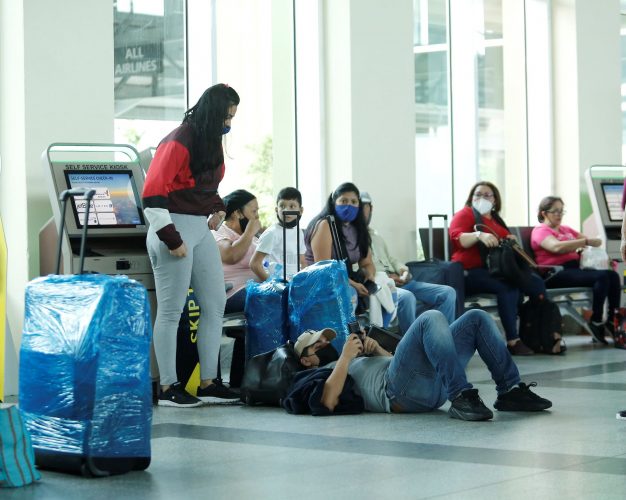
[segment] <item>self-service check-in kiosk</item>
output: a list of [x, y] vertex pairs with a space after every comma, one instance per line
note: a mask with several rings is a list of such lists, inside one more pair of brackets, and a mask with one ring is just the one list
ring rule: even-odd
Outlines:
[[[598, 237], [603, 240], [609, 258], [616, 261], [616, 270], [622, 279], [622, 283], [626, 285], [626, 264], [622, 261], [620, 249], [621, 241], [621, 230], [624, 213], [621, 205], [626, 169], [623, 165], [593, 165], [584, 173], [592, 209], [592, 213], [583, 223], [583, 233], [589, 237]], [[626, 294], [622, 294], [621, 307], [626, 306]]]
[[[153, 272], [146, 248], [147, 223], [143, 214], [141, 199], [145, 175], [137, 151], [130, 145], [92, 144], [66, 144], [56, 143], [49, 146], [42, 154], [42, 163], [45, 170], [53, 216], [42, 228], [39, 235], [40, 255], [40, 275], [55, 273], [55, 256], [61, 214], [60, 193], [66, 189], [79, 188], [93, 188], [96, 192], [90, 205], [84, 265], [85, 272], [94, 272], [112, 275], [123, 274], [143, 284], [148, 291], [153, 321], [156, 314], [157, 306]], [[64, 234], [60, 236], [62, 240], [62, 272], [66, 274], [76, 273], [79, 267], [80, 242], [86, 211], [86, 200], [74, 197], [66, 213]], [[156, 364], [152, 359], [152, 377], [157, 375]]]

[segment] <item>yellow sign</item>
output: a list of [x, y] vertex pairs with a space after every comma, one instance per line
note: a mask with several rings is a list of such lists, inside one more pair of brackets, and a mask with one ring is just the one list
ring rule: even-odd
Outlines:
[[0, 220], [0, 400], [4, 400], [5, 356], [5, 344], [6, 314], [7, 270], [7, 248], [1, 217]]

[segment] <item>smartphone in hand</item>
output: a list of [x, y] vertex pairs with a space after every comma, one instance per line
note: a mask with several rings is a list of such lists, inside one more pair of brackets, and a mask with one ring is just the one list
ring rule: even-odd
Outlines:
[[379, 285], [375, 282], [371, 280], [365, 280], [363, 284], [366, 288], [367, 289], [369, 294], [372, 295], [376, 294], [377, 292], [381, 290], [381, 286]]
[[358, 321], [354, 321], [349, 323], [348, 324], [349, 334], [356, 334], [361, 341], [363, 342], [365, 337], [365, 335]]

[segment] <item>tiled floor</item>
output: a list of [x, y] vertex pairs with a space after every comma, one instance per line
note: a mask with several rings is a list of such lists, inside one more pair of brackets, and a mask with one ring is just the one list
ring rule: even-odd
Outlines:
[[[321, 418], [288, 415], [280, 409], [213, 406], [191, 409], [155, 408], [152, 447], [152, 463], [148, 470], [110, 478], [90, 480], [44, 471], [40, 484], [18, 490], [0, 492], [1, 499], [128, 499], [139, 498], [162, 499], [378, 499], [382, 498], [537, 499], [543, 498], [626, 499], [626, 421], [615, 420], [616, 411], [626, 408], [626, 351], [592, 345], [588, 337], [569, 337], [567, 355], [559, 357], [537, 356], [516, 359], [524, 381], [538, 381], [537, 393], [554, 401], [553, 409], [539, 414], [497, 413], [493, 421], [472, 423], [449, 419], [446, 406], [432, 413], [417, 415], [374, 414]], [[475, 357], [467, 372], [489, 407], [495, 399], [495, 389], [483, 364]]]

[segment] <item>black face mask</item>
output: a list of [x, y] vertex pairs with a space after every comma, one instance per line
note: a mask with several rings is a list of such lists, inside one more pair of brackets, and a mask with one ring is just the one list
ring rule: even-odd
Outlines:
[[321, 349], [315, 352], [315, 356], [316, 355], [320, 361], [320, 367], [328, 364], [339, 359], [339, 354], [337, 350], [330, 343], [328, 345]]
[[242, 232], [244, 232], [246, 227], [247, 227], [249, 220], [248, 218], [244, 217], [238, 219]]
[[279, 224], [279, 225], [283, 226], [289, 229], [290, 228], [296, 227], [301, 217], [301, 215], [299, 215], [293, 220], [289, 222], [287, 222], [283, 221], [276, 213]]

